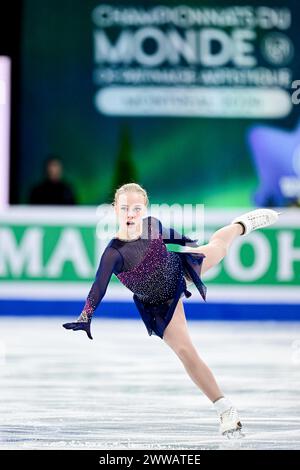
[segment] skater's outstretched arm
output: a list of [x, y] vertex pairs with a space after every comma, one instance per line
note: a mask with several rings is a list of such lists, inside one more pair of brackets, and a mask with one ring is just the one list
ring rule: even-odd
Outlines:
[[89, 292], [83, 309], [77, 321], [69, 323], [65, 323], [63, 326], [67, 329], [78, 330], [85, 330], [89, 338], [93, 339], [91, 335], [90, 328], [91, 319], [94, 312], [100, 303], [106, 292], [109, 282], [114, 271], [118, 272], [122, 269], [123, 259], [118, 250], [112, 247], [107, 247], [104, 251], [101, 257], [99, 266], [93, 283]]

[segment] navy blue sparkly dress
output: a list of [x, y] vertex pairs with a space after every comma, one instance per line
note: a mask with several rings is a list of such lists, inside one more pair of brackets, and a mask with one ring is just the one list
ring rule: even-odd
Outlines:
[[200, 253], [181, 253], [167, 250], [166, 244], [178, 244], [183, 246], [198, 247], [197, 241], [180, 234], [171, 228], [167, 229], [163, 227], [159, 219], [150, 216], [143, 219], [143, 230], [141, 235], [138, 239], [126, 241], [116, 238], [110, 240], [102, 255], [96, 277], [88, 295], [84, 308], [88, 316], [92, 315], [105, 294], [111, 275], [115, 274], [124, 285], [133, 292], [133, 299], [150, 336], [153, 334], [163, 338], [164, 331], [171, 319], [179, 299], [183, 296], [189, 297], [193, 294], [188, 291], [186, 281], [194, 283], [204, 300], [206, 299], [206, 288], [201, 279], [201, 267], [205, 255]]

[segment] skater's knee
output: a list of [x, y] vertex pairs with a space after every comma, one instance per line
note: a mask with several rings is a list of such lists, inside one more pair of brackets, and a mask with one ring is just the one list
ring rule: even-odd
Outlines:
[[191, 347], [190, 341], [188, 339], [180, 338], [179, 338], [178, 334], [177, 337], [173, 337], [172, 339], [168, 338], [167, 339], [165, 334], [163, 340], [168, 344], [168, 345], [176, 354], [178, 357], [183, 358], [187, 356], [189, 351], [190, 351]]
[[188, 361], [190, 361], [197, 357], [197, 352], [194, 346], [190, 343], [183, 343], [185, 344], [180, 344], [177, 349], [176, 352], [178, 356], [183, 362]]

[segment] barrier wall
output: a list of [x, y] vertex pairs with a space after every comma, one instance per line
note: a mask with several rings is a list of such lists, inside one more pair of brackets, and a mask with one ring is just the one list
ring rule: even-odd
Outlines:
[[[76, 314], [81, 308], [93, 281], [101, 255], [109, 239], [99, 239], [99, 234], [104, 225], [97, 215], [96, 207], [79, 208], [60, 208], [55, 207], [35, 208], [23, 206], [2, 212], [0, 216], [0, 311], [1, 315], [37, 314], [41, 315], [68, 314]], [[203, 302], [194, 285], [190, 287], [192, 295], [185, 304], [190, 314], [200, 318], [271, 319], [300, 319], [300, 210], [290, 209], [284, 212], [276, 225], [252, 233], [235, 241], [225, 259], [217, 266], [205, 274], [203, 279], [208, 287], [207, 303]], [[132, 293], [113, 275], [102, 303], [98, 308], [100, 314], [118, 316], [135, 316], [136, 310], [132, 300]], [[208, 210], [204, 212], [205, 242], [213, 231], [228, 223], [243, 209], [220, 211]], [[183, 232], [187, 235], [196, 235], [191, 232], [192, 225], [187, 223]], [[167, 245], [169, 250], [179, 251], [181, 247], [174, 245]]]

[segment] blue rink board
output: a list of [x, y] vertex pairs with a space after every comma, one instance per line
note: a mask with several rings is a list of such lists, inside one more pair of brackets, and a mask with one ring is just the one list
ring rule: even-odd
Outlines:
[[[290, 321], [300, 321], [300, 304], [270, 304], [222, 303], [194, 303], [183, 302], [187, 319], [204, 320], [267, 320]], [[45, 300], [41, 301], [21, 300], [2, 300], [0, 302], [0, 315], [26, 316], [30, 315], [45, 316], [66, 316], [77, 317], [80, 313], [84, 305], [84, 301], [63, 301]], [[140, 318], [139, 313], [133, 302], [117, 302], [103, 301], [95, 313], [95, 317], [118, 318]]]

